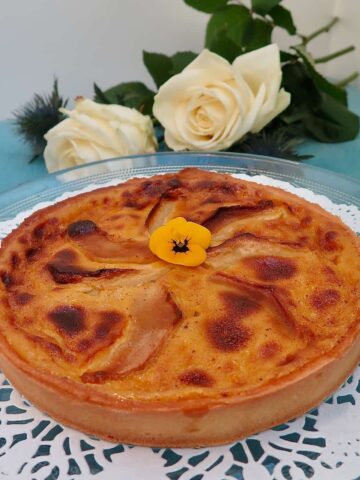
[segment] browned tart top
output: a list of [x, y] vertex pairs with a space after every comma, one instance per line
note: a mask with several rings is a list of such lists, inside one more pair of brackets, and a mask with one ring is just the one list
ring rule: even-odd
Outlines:
[[[322, 358], [331, 357], [344, 339], [355, 336], [359, 325], [359, 300], [360, 266], [359, 243], [354, 234], [337, 219], [316, 206], [281, 190], [235, 179], [230, 176], [186, 168], [179, 173], [132, 180], [122, 184], [77, 196], [40, 211], [30, 217], [4, 241], [0, 253], [0, 322], [1, 342], [35, 372], [40, 371], [51, 377], [66, 378], [77, 384], [127, 399], [161, 401], [174, 401], [195, 398], [216, 398], [257, 392], [293, 375]], [[150, 232], [178, 215], [205, 226], [212, 232], [212, 243], [205, 263], [197, 267], [183, 267], [161, 261], [150, 252], [148, 245]]]

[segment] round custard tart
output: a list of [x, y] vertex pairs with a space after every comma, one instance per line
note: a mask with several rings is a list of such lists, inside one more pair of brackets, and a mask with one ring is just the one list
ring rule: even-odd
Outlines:
[[[319, 403], [339, 386], [356, 366], [360, 351], [359, 319], [360, 251], [358, 238], [338, 219], [317, 206], [282, 190], [236, 179], [230, 176], [186, 168], [175, 174], [133, 179], [125, 183], [80, 195], [39, 211], [27, 219], [3, 241], [0, 252], [0, 365], [14, 386], [37, 406], [60, 422], [109, 440], [152, 446], [200, 446], [226, 443], [268, 428], [302, 414]], [[177, 216], [205, 227], [211, 232], [211, 245], [207, 248], [205, 261], [197, 266], [185, 266], [163, 260], [152, 253], [149, 244], [151, 233]], [[191, 237], [178, 244], [170, 235], [167, 246], [177, 259], [191, 254]]]

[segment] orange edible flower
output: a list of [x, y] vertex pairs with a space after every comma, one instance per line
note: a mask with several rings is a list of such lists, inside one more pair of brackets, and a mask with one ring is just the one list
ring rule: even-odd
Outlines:
[[198, 266], [206, 260], [206, 250], [209, 246], [211, 241], [211, 232], [206, 228], [193, 222], [188, 222], [184, 217], [179, 217], [169, 221], [168, 223], [156, 229], [151, 235], [149, 245], [151, 251], [162, 260], [171, 263], [186, 266]]

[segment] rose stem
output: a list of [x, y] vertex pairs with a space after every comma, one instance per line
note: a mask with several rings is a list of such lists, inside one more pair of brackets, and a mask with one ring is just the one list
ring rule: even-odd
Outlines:
[[323, 27], [306, 36], [302, 35], [300, 36], [302, 39], [302, 43], [304, 46], [306, 45], [312, 40], [323, 33], [329, 32], [332, 27], [339, 21], [339, 17], [335, 17], [327, 24]]
[[344, 87], [350, 83], [355, 80], [359, 77], [359, 72], [353, 72], [353, 73], [336, 84], [336, 86], [340, 87]]
[[315, 59], [314, 61], [316, 64], [321, 63], [325, 63], [336, 58], [346, 54], [356, 49], [354, 45], [350, 46], [340, 50], [328, 55]]

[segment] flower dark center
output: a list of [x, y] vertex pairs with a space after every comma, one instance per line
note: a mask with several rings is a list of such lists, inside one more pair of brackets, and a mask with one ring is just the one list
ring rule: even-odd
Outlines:
[[190, 240], [186, 239], [182, 242], [183, 241], [178, 241], [172, 240], [173, 246], [172, 251], [176, 253], [185, 253], [189, 251], [190, 250], [188, 246], [189, 241]]

